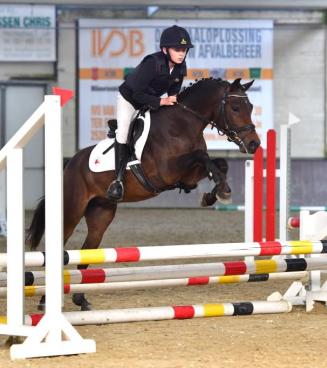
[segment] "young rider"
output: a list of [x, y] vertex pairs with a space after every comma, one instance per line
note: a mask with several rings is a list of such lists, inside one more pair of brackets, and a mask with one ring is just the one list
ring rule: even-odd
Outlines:
[[[146, 56], [138, 66], [126, 77], [124, 82], [119, 88], [119, 92], [117, 98], [117, 125], [115, 150], [116, 162], [116, 178], [110, 185], [107, 193], [107, 197], [112, 200], [118, 201], [122, 199], [124, 193], [123, 180], [128, 158], [129, 151], [127, 141], [130, 124], [135, 111], [145, 107], [155, 110], [164, 105], [170, 106], [176, 104], [176, 96], [179, 92], [183, 83], [183, 79], [187, 72], [185, 59], [189, 49], [193, 47], [189, 34], [184, 28], [175, 25], [164, 30], [161, 35], [160, 40], [160, 47], [161, 51]], [[166, 93], [168, 97], [159, 97]]]

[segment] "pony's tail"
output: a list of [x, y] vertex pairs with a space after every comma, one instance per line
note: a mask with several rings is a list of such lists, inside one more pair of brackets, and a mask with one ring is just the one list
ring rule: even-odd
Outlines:
[[34, 250], [36, 249], [40, 242], [44, 233], [45, 227], [45, 199], [46, 198], [42, 197], [39, 202], [34, 212], [33, 218], [30, 226], [26, 234], [26, 243], [29, 244], [31, 249]]

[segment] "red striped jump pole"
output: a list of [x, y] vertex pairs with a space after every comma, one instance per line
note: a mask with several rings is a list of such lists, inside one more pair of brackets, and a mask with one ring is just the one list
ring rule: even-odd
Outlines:
[[253, 242], [261, 242], [263, 239], [263, 233], [262, 229], [263, 225], [263, 212], [262, 214], [263, 206], [263, 151], [262, 147], [258, 147], [254, 156], [254, 163], [253, 186]]
[[270, 129], [267, 133], [267, 148], [266, 171], [266, 241], [271, 241], [275, 240], [275, 232], [276, 200], [276, 130]]
[[[206, 317], [235, 316], [238, 315], [242, 316], [254, 314], [281, 313], [289, 313], [292, 309], [292, 303], [283, 300], [281, 301], [258, 301], [234, 303], [217, 303], [190, 305], [182, 306], [178, 305], [162, 307], [152, 307], [108, 310], [101, 310], [77, 312], [63, 312], [65, 318], [73, 325], [92, 325], [144, 321], [171, 320], [179, 320]], [[25, 315], [25, 325], [30, 326], [36, 326], [44, 316], [41, 314]], [[7, 320], [4, 316], [0, 316], [0, 324], [6, 324]]]

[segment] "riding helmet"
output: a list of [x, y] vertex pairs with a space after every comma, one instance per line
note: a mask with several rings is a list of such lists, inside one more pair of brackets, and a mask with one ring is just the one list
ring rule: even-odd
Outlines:
[[191, 39], [189, 33], [182, 27], [180, 27], [176, 25], [174, 25], [164, 30], [161, 35], [160, 40], [160, 48], [165, 47], [184, 47], [188, 49], [194, 47], [191, 41]]

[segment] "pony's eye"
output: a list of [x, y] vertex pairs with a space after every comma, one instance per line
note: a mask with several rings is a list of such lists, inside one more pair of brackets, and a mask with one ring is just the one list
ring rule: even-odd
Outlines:
[[232, 110], [236, 112], [239, 112], [240, 110], [238, 106], [236, 105], [232, 105]]

